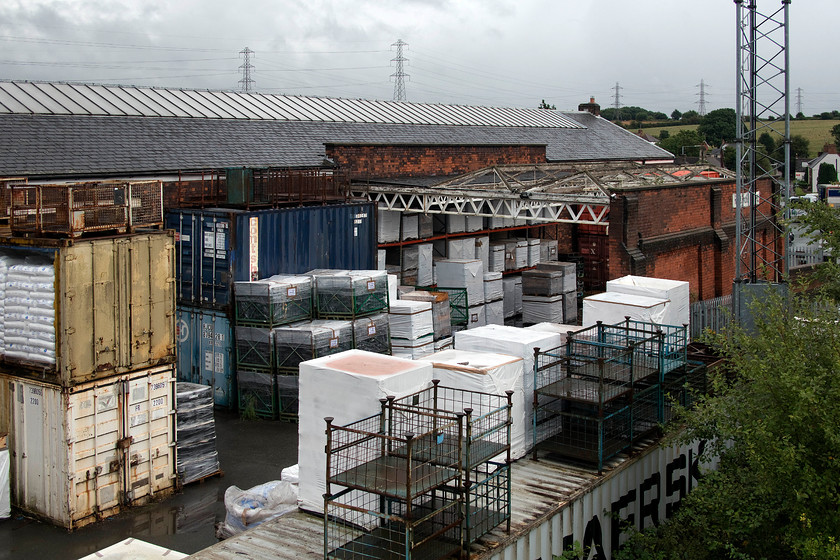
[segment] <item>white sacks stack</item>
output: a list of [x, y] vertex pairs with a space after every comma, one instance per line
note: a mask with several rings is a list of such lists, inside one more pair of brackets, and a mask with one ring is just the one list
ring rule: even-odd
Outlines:
[[433, 364], [433, 378], [440, 380], [442, 386], [503, 396], [507, 390], [513, 391], [512, 400], [511, 453], [512, 457], [520, 457], [525, 455], [531, 443], [525, 441], [526, 427], [523, 422], [524, 399], [523, 372], [524, 362], [521, 358], [504, 354], [451, 349], [439, 352], [425, 359]]
[[6, 282], [8, 270], [11, 259], [4, 256], [0, 256], [0, 356], [5, 352], [5, 314]]
[[455, 350], [498, 353], [519, 357], [523, 359], [524, 410], [513, 410], [517, 417], [513, 420], [525, 426], [525, 437], [526, 447], [531, 447], [533, 438], [534, 357], [534, 349], [539, 348], [544, 352], [558, 347], [565, 342], [564, 337], [559, 334], [506, 326], [488, 325], [477, 329], [457, 332], [455, 336]]
[[432, 302], [406, 300], [402, 299], [391, 303], [389, 314], [392, 354], [408, 359], [419, 359], [434, 352], [434, 332], [432, 308]]
[[343, 353], [300, 363], [299, 408], [299, 506], [305, 510], [322, 513], [325, 490], [326, 454], [325, 417], [333, 417], [334, 425], [346, 425], [380, 412], [381, 406], [379, 400], [390, 395], [400, 398], [429, 387], [432, 379], [432, 364], [422, 361], [414, 361], [356, 350], [351, 350]]
[[13, 264], [8, 269], [6, 280], [4, 330], [4, 355], [26, 361], [54, 365], [56, 361], [55, 342], [55, 271], [53, 265]]

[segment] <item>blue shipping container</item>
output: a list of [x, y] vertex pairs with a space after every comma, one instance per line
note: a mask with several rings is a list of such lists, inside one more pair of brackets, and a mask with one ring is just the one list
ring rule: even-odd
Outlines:
[[259, 279], [281, 273], [297, 274], [318, 268], [357, 269], [376, 269], [377, 238], [375, 221], [376, 203], [349, 203], [345, 204], [252, 211], [231, 209], [188, 209], [168, 211], [165, 218], [166, 227], [176, 231], [176, 278], [178, 299], [182, 304], [221, 309], [227, 309], [232, 302], [233, 282]]
[[225, 312], [194, 307], [178, 306], [176, 314], [176, 328], [178, 359], [178, 380], [212, 386], [215, 405], [232, 409], [237, 403], [235, 388], [235, 374], [232, 361], [233, 353], [233, 332], [230, 321]]

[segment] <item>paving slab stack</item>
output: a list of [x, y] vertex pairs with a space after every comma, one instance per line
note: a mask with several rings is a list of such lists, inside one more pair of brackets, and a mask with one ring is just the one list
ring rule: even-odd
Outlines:
[[452, 342], [451, 305], [450, 307], [449, 296], [448, 292], [430, 291], [416, 291], [412, 290], [401, 293], [400, 298], [407, 301], [428, 302], [431, 306], [432, 317], [433, 347], [435, 351], [451, 346]]
[[577, 271], [574, 263], [557, 263], [539, 263], [534, 270], [522, 271], [522, 320], [525, 325], [544, 322], [563, 323], [575, 323], [577, 319]]

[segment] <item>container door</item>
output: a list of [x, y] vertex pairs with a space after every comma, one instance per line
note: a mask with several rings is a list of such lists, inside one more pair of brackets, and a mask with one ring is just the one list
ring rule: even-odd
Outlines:
[[14, 433], [14, 469], [12, 498], [13, 504], [27, 511], [38, 513], [65, 524], [67, 520], [67, 512], [64, 503], [67, 492], [60, 486], [53, 486], [58, 480], [53, 478], [61, 471], [61, 465], [53, 464], [66, 458], [66, 454], [62, 454], [59, 445], [52, 446], [52, 435], [60, 436], [63, 431], [62, 415], [49, 414], [49, 409], [58, 405], [60, 411], [60, 402], [56, 403], [53, 395], [44, 392], [44, 387], [20, 381], [14, 381], [13, 396], [12, 428]]
[[164, 366], [133, 375], [127, 382], [125, 422], [125, 432], [119, 447], [123, 451], [122, 464], [126, 503], [144, 502], [156, 494], [173, 486], [175, 474], [174, 386], [175, 382], [173, 369]]
[[166, 227], [175, 230], [175, 258], [176, 280], [176, 292], [178, 300], [188, 304], [196, 302], [198, 290], [195, 284], [197, 264], [196, 249], [200, 244], [200, 221], [197, 214], [186, 212], [171, 212], [166, 214]]
[[199, 301], [201, 305], [217, 308], [227, 307], [231, 300], [230, 294], [232, 287], [230, 244], [230, 219], [213, 214], [209, 214], [202, 217], [200, 275]]
[[196, 336], [197, 330], [196, 319], [200, 319], [200, 313], [195, 308], [177, 307], [176, 334], [178, 361], [177, 378], [180, 382], [201, 383], [200, 377], [199, 343]]
[[117, 381], [68, 395], [67, 421], [69, 435], [70, 481], [72, 518], [75, 523], [92, 516], [107, 515], [118, 510], [123, 492], [119, 446], [122, 432], [122, 419], [120, 387], [121, 383]]
[[204, 313], [201, 318], [201, 379], [199, 383], [213, 386], [214, 402], [217, 406], [230, 408], [234, 405], [233, 382], [234, 376], [231, 365], [231, 354], [233, 350], [232, 339], [233, 334], [230, 322], [224, 314], [215, 313]]

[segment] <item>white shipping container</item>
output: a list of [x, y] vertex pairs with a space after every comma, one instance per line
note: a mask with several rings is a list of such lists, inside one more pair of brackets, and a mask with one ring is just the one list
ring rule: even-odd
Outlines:
[[165, 496], [174, 490], [176, 476], [175, 445], [174, 366], [161, 366], [66, 388], [0, 373], [0, 432], [9, 431], [9, 447], [12, 453], [12, 503], [18, 508], [68, 529], [74, 529], [119, 512], [122, 506], [143, 504], [154, 498]]

